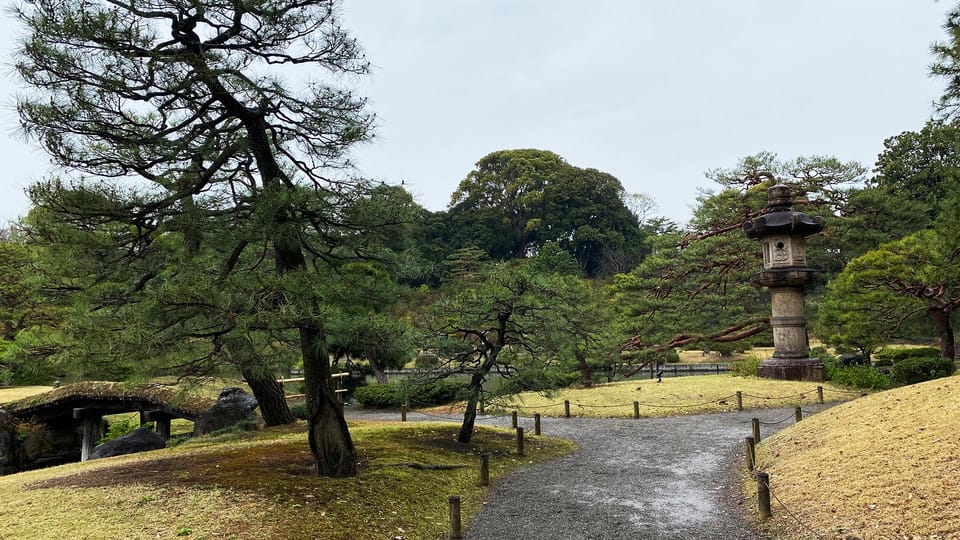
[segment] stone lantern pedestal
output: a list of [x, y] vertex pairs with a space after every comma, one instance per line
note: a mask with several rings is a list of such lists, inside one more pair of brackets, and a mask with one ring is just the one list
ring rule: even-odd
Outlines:
[[762, 377], [789, 380], [824, 381], [824, 365], [821, 359], [809, 358], [809, 346], [804, 309], [804, 286], [816, 279], [818, 271], [807, 267], [805, 257], [805, 237], [822, 231], [824, 221], [791, 210], [792, 203], [788, 186], [776, 185], [768, 190], [768, 212], [743, 225], [744, 232], [750, 238], [759, 239], [763, 247], [764, 270], [752, 276], [752, 282], [770, 289], [772, 310], [771, 322], [775, 349], [773, 357], [762, 361], [758, 368], [758, 375]]

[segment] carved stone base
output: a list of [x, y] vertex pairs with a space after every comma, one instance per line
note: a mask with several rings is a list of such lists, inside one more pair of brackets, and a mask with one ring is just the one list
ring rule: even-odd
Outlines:
[[757, 370], [758, 376], [765, 378], [784, 380], [808, 381], [821, 382], [825, 380], [825, 370], [823, 361], [819, 359], [805, 358], [788, 359], [782, 358], [770, 358], [761, 362]]

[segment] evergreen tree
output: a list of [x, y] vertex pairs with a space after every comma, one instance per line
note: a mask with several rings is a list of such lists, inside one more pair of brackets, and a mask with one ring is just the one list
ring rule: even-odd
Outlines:
[[[17, 71], [35, 91], [20, 98], [17, 106], [25, 134], [40, 144], [58, 165], [80, 174], [34, 187], [33, 201], [55, 220], [80, 230], [104, 230], [103, 263], [126, 265], [128, 269], [103, 268], [113, 279], [84, 283], [88, 293], [99, 288], [98, 309], [114, 308], [141, 294], [156, 301], [157, 320], [211, 344], [215, 353], [229, 346], [234, 356], [248, 354], [232, 340], [250, 330], [298, 345], [304, 363], [311, 446], [320, 475], [349, 476], [357, 473], [356, 454], [332, 385], [325, 340], [324, 299], [314, 286], [326, 277], [324, 266], [365, 251], [364, 223], [352, 223], [344, 209], [366, 193], [366, 186], [343, 175], [348, 147], [369, 137], [371, 117], [364, 112], [364, 102], [349, 91], [318, 81], [325, 74], [340, 77], [366, 73], [367, 63], [355, 41], [340, 27], [336, 2], [328, 0], [188, 1], [39, 0], [18, 5], [15, 13], [29, 33], [17, 52]], [[138, 329], [151, 347], [153, 327]], [[251, 315], [241, 322], [229, 318], [234, 311]]]

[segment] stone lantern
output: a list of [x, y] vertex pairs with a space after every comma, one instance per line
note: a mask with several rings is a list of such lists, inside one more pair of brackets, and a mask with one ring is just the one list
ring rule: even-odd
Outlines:
[[764, 270], [750, 277], [754, 283], [769, 288], [772, 308], [771, 324], [775, 349], [773, 357], [762, 361], [758, 368], [758, 376], [776, 379], [818, 381], [824, 381], [824, 365], [821, 360], [809, 358], [809, 347], [804, 310], [804, 286], [816, 278], [819, 271], [806, 267], [805, 237], [820, 232], [823, 228], [823, 218], [812, 218], [804, 213], [791, 210], [792, 201], [789, 188], [781, 183], [768, 189], [767, 212], [742, 226], [747, 237], [760, 240], [762, 245]]

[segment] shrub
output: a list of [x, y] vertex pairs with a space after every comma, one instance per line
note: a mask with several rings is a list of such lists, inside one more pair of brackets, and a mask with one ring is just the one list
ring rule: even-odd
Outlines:
[[680, 361], [680, 357], [678, 353], [675, 349], [669, 349], [658, 354], [657, 360], [659, 364], [666, 363], [676, 363]]
[[420, 382], [400, 380], [386, 384], [370, 385], [357, 388], [352, 398], [362, 405], [373, 408], [397, 408], [403, 405], [406, 397], [412, 406], [425, 406], [446, 404], [459, 400], [466, 383], [460, 381], [443, 379], [435, 381]]
[[874, 358], [879, 361], [889, 361], [894, 364], [907, 359], [920, 357], [927, 358], [940, 357], [940, 350], [935, 347], [915, 347], [913, 348], [886, 348], [874, 354]]
[[[104, 436], [97, 441], [97, 444], [101, 444], [125, 435], [141, 427], [138, 418], [133, 416], [128, 416], [121, 418], [113, 418], [107, 422], [107, 431]], [[154, 424], [150, 422], [142, 426], [152, 428]]]
[[715, 342], [710, 345], [710, 350], [718, 352], [721, 357], [725, 357], [730, 356], [735, 353], [745, 353], [753, 347], [750, 344], [744, 341], [737, 341], [735, 342]]
[[956, 364], [952, 359], [937, 357], [917, 357], [905, 359], [895, 364], [892, 369], [892, 379], [899, 384], [908, 385], [951, 375], [956, 371]]
[[307, 404], [304, 402], [300, 403], [296, 403], [289, 406], [289, 410], [294, 417], [301, 420], [309, 420], [309, 414]]
[[873, 367], [865, 366], [841, 366], [834, 364], [826, 364], [826, 378], [834, 383], [855, 388], [872, 389], [890, 389], [893, 385], [891, 379], [887, 375]]
[[752, 355], [734, 362], [733, 364], [731, 373], [735, 376], [744, 377], [753, 376], [757, 376], [757, 370], [761, 360], [758, 356]]

